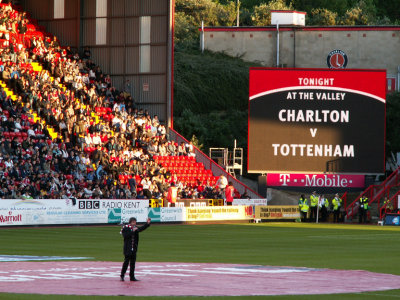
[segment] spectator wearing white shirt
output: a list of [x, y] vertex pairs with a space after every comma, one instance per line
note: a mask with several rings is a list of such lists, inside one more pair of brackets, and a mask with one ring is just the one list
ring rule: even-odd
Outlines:
[[217, 186], [222, 190], [222, 189], [226, 189], [224, 188], [228, 185], [228, 181], [227, 178], [223, 175], [221, 175], [218, 180], [217, 182]]
[[20, 124], [20, 120], [18, 117], [14, 123], [14, 131], [16, 132], [20, 132], [22, 129], [21, 122]]
[[159, 120], [157, 115], [155, 115], [152, 120], [152, 124], [154, 127], [158, 127], [160, 124]]
[[141, 117], [136, 120], [136, 124], [139, 126], [143, 126], [143, 125], [146, 121], [144, 117]]
[[101, 144], [101, 139], [98, 132], [96, 132], [93, 137], [92, 140], [94, 145], [96, 145], [96, 146]]
[[119, 130], [119, 128], [121, 124], [122, 120], [117, 116], [119, 115], [115, 115], [112, 121], [112, 125], [115, 127]]
[[29, 128], [27, 131], [28, 136], [30, 137], [35, 136], [35, 133], [32, 128]]
[[140, 147], [140, 149], [136, 149], [136, 151], [134, 153], [134, 157], [139, 158], [140, 158], [143, 153], [143, 151]]
[[90, 69], [89, 72], [89, 78], [92, 80], [94, 80], [96, 77], [95, 73], [93, 69]]
[[90, 184], [87, 188], [83, 188], [85, 189], [83, 190], [86, 197], [91, 197], [93, 193], [93, 191], [89, 188], [90, 186]]
[[4, 163], [6, 168], [12, 168], [14, 165], [12, 160], [10, 159], [12, 158], [7, 157], [6, 156], [5, 161]]
[[85, 144], [89, 147], [91, 147], [93, 143], [92, 136], [91, 138], [90, 134], [86, 134], [85, 139]]
[[143, 192], [147, 199], [151, 199], [151, 191], [149, 190], [151, 185], [151, 181], [149, 177], [145, 177], [141, 182], [141, 183], [143, 187]]
[[88, 75], [86, 74], [84, 77], [83, 75], [82, 82], [87, 85], [91, 82], [90, 81]]
[[158, 128], [158, 134], [161, 135], [166, 135], [166, 129], [164, 125], [159, 125]]

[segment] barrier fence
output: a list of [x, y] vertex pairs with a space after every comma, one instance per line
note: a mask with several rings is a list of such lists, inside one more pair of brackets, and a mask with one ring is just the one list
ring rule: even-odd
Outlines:
[[[359, 201], [361, 197], [365, 197], [369, 198], [369, 205], [375, 201], [378, 201], [385, 196], [389, 196], [391, 188], [398, 186], [400, 182], [400, 166], [395, 171], [390, 174], [381, 184], [377, 185], [371, 185], [351, 203], [346, 207], [346, 215], [347, 219], [352, 218], [358, 214], [359, 208]], [[379, 210], [379, 203], [378, 208]]]
[[[195, 148], [196, 161], [203, 164], [207, 170], [211, 170], [214, 176], [219, 176], [223, 175], [227, 178], [228, 182], [231, 181], [235, 189], [242, 195], [246, 192], [249, 197], [257, 199], [263, 198], [256, 192], [239, 181], [227, 172], [220, 166], [211, 159], [205, 154], [196, 147]], [[186, 144], [190, 142], [170, 127], [169, 129], [169, 139], [174, 141], [179, 144], [182, 142]]]
[[89, 199], [80, 199], [73, 201], [70, 199], [20, 200], [16, 199], [2, 199], [0, 202], [0, 226], [39, 225], [82, 224], [115, 224], [126, 223], [130, 217], [136, 217], [138, 222], [145, 222], [148, 217], [152, 217], [152, 222], [220, 221], [227, 220], [249, 220], [254, 218], [254, 206], [248, 205], [226, 206], [199, 206], [177, 207], [149, 207], [149, 201], [145, 200]]

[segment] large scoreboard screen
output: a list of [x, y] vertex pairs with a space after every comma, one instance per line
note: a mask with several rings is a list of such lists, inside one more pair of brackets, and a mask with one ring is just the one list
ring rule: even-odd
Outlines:
[[383, 173], [385, 168], [384, 158], [385, 150], [386, 70], [339, 70], [317, 69], [277, 69], [251, 68], [249, 90], [248, 169], [249, 173], [276, 173], [283, 172], [322, 173], [329, 172], [333, 173], [376, 174]]

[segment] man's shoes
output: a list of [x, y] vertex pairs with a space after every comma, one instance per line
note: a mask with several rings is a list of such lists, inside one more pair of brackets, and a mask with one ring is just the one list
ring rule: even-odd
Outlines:
[[120, 281], [124, 281], [124, 276], [120, 276]]
[[134, 277], [135, 278], [131, 278], [130, 281], [141, 281], [139, 280]]

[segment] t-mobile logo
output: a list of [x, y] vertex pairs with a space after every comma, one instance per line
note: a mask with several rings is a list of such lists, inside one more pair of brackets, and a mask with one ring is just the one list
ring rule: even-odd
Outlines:
[[280, 177], [280, 181], [282, 184], [282, 186], [287, 186], [287, 183], [290, 182], [290, 174], [281, 174]]

